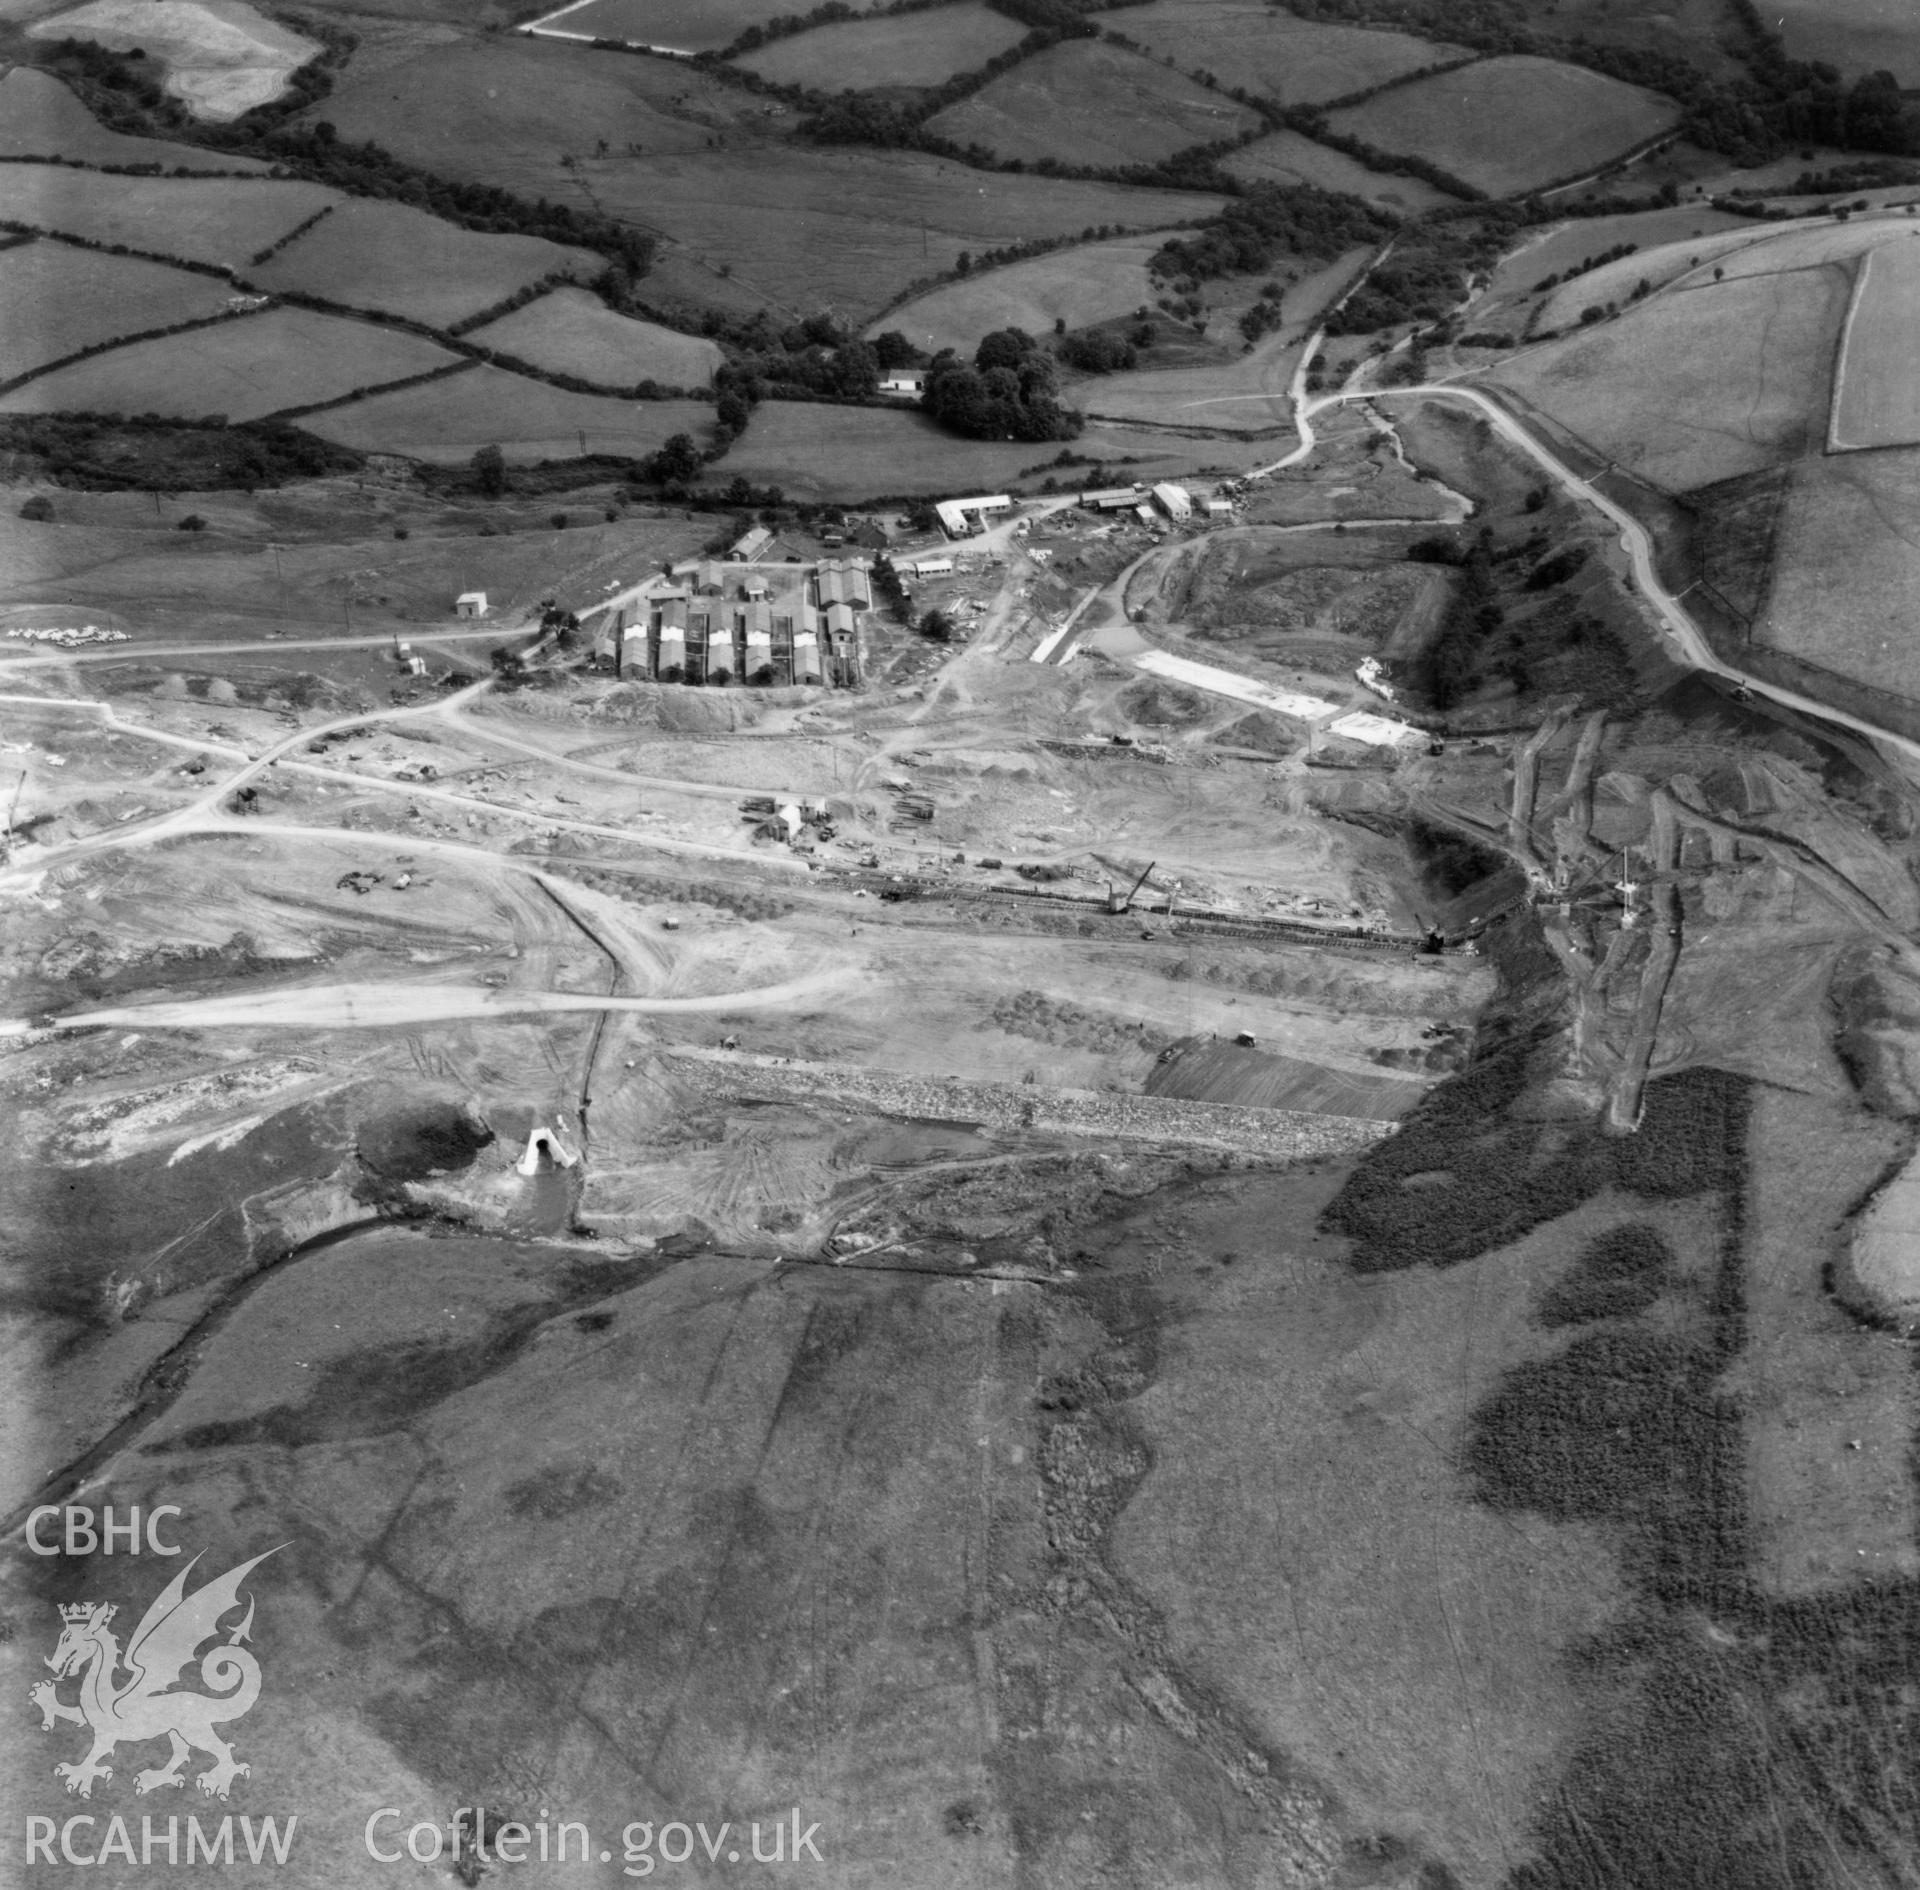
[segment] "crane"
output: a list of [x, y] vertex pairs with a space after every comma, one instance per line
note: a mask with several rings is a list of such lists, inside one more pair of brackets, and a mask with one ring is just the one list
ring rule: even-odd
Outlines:
[[1123, 915], [1130, 911], [1134, 899], [1154, 869], [1157, 861], [1149, 863], [1125, 894], [1116, 893], [1110, 884], [1108, 894], [1107, 909], [1111, 914]]

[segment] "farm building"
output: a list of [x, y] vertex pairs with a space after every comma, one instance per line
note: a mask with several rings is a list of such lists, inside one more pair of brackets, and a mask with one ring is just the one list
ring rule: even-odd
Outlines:
[[927, 370], [914, 368], [895, 368], [887, 371], [880, 383], [880, 391], [886, 394], [904, 397], [918, 398], [924, 394], [927, 377]]
[[604, 600], [585, 615], [592, 649], [624, 676], [693, 683], [732, 679], [754, 684], [856, 684], [861, 675], [860, 620], [873, 605], [869, 569], [865, 559], [844, 557], [808, 564], [754, 565], [730, 554], [726, 559], [687, 561]]
[[1083, 508], [1097, 511], [1110, 512], [1130, 509], [1140, 502], [1143, 489], [1136, 485], [1083, 492], [1079, 501]]
[[462, 618], [483, 618], [489, 609], [487, 595], [483, 590], [459, 594], [455, 602], [455, 616]]
[[1206, 515], [1211, 518], [1230, 517], [1233, 512], [1233, 503], [1231, 499], [1218, 495], [1207, 498], [1205, 505]]
[[1170, 520], [1176, 523], [1186, 522], [1191, 516], [1193, 508], [1191, 497], [1184, 487], [1170, 483], [1162, 483], [1152, 486], [1152, 496]]
[[955, 569], [954, 560], [950, 557], [935, 556], [920, 559], [906, 567], [919, 577], [925, 577], [951, 574]]
[[1011, 510], [1011, 499], [1005, 494], [942, 501], [936, 504], [935, 511], [942, 528], [950, 538], [964, 537], [982, 528], [988, 514]]
[[743, 535], [731, 548], [727, 555], [731, 560], [750, 563], [763, 556], [773, 542], [773, 533], [766, 528], [756, 526]]

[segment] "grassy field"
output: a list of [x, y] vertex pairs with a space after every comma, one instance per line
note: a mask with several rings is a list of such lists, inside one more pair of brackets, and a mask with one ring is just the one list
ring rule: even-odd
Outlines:
[[1907, 0], [1779, 0], [1770, 8], [1770, 21], [1777, 20], [1792, 58], [1830, 62], [1850, 77], [1882, 69], [1891, 70], [1904, 87], [1920, 86], [1920, 24]]
[[558, 161], [562, 153], [591, 157], [602, 138], [621, 154], [633, 143], [647, 156], [708, 150], [717, 135], [761, 134], [761, 103], [749, 94], [680, 63], [641, 58], [596, 58], [571, 45], [514, 34], [448, 41], [440, 33], [395, 31], [368, 40], [309, 117], [335, 123], [342, 138], [376, 140], [407, 160], [450, 175], [477, 175], [470, 166], [485, 163], [485, 180], [535, 196], [567, 194], [585, 204]]
[[81, 163], [127, 166], [153, 164], [170, 171], [180, 165], [194, 171], [264, 173], [268, 167], [259, 160], [113, 132], [100, 124], [58, 79], [30, 67], [16, 66], [0, 78], [0, 156], [62, 156]]
[[0, 217], [100, 242], [237, 268], [321, 208], [340, 202], [336, 192], [305, 182], [243, 179], [176, 179], [102, 174], [59, 166], [15, 165], [0, 167]]
[[230, 292], [217, 280], [131, 258], [118, 258], [49, 241], [39, 241], [0, 252], [0, 379], [6, 379], [99, 342], [220, 312]]
[[1035, 334], [1050, 333], [1061, 318], [1071, 330], [1128, 314], [1155, 299], [1146, 264], [1164, 239], [1151, 234], [1089, 244], [969, 276], [907, 303], [871, 324], [869, 334], [897, 329], [929, 353], [948, 346], [970, 351], [984, 333], [1013, 325]]
[[421, 373], [458, 358], [421, 337], [303, 310], [282, 308], [180, 335], [140, 342], [90, 358], [26, 384], [0, 402], [0, 412], [85, 412], [120, 414], [153, 413], [188, 418], [218, 413], [238, 422]]
[[296, 291], [359, 307], [402, 315], [436, 327], [449, 327], [504, 300], [522, 288], [559, 270], [589, 280], [604, 267], [603, 259], [591, 252], [520, 234], [477, 234], [398, 203], [357, 200], [342, 205], [248, 277], [267, 292]]
[[28, 32], [42, 38], [78, 37], [118, 51], [142, 50], [166, 66], [166, 88], [203, 119], [224, 122], [280, 96], [291, 73], [321, 50], [319, 43], [275, 24], [244, 0], [89, 0], [86, 4], [38, 23]]
[[762, 25], [786, 11], [781, 0], [589, 0], [588, 4], [542, 22], [542, 31], [588, 38], [609, 38], [685, 52], [716, 51], [728, 44], [748, 27]]
[[[974, 442], [946, 434], [917, 412], [768, 401], [757, 407], [750, 429], [718, 466], [721, 476], [743, 473], [757, 484], [775, 483], [791, 495], [840, 500], [999, 489], [1024, 468], [1044, 466], [1056, 450], [1044, 444]], [[1220, 445], [1095, 424], [1073, 443], [1074, 450], [1106, 459], [1127, 456], [1140, 460], [1128, 476], [1174, 477], [1202, 459], [1220, 458]], [[1067, 484], [1085, 474], [1069, 470], [1058, 475]]]
[[[1154, 229], [1204, 218], [1219, 207], [1217, 197], [1029, 176], [993, 177], [918, 153], [794, 148], [750, 94], [728, 89], [681, 64], [639, 58], [599, 58], [517, 37], [476, 47], [406, 52], [342, 86], [312, 113], [337, 123], [342, 136], [369, 137], [440, 174], [581, 203], [592, 202], [664, 239], [647, 292], [655, 298], [799, 314], [827, 305], [862, 321], [918, 280], [951, 270], [960, 255], [1035, 237], [1076, 237], [1089, 228]], [[577, 173], [559, 168], [563, 152], [578, 158]]]
[[1811, 458], [1799, 465], [1777, 545], [1773, 587], [1755, 638], [1829, 669], [1920, 700], [1920, 649], [1910, 628], [1911, 604], [1920, 584], [1920, 550], [1906, 526], [1920, 504], [1920, 455], [1908, 449], [1880, 453]]
[[1920, 243], [1892, 241], [1863, 256], [1836, 379], [1829, 442], [1833, 449], [1920, 444], [1920, 386], [1912, 372], [1920, 342]]
[[955, 74], [974, 70], [1020, 41], [1024, 28], [974, 0], [959, 3], [905, 15], [833, 24], [780, 40], [739, 60], [740, 65], [774, 81], [828, 91], [894, 86], [935, 87]]
[[1259, 0], [1154, 0], [1153, 4], [1128, 9], [1112, 23], [1126, 36], [1157, 54], [1170, 57], [1184, 70], [1203, 69], [1224, 83], [1267, 92], [1285, 104], [1311, 104], [1344, 97], [1390, 82], [1431, 65], [1466, 56], [1461, 49], [1400, 33], [1304, 21]]
[[1236, 136], [1259, 124], [1254, 112], [1182, 75], [1132, 53], [1099, 42], [1075, 40], [1054, 47], [993, 80], [986, 87], [927, 121], [930, 131], [963, 145], [979, 144], [1003, 158], [1107, 167], [1154, 162], [1186, 147]]
[[1823, 435], [1834, 349], [1845, 312], [1849, 283], [1840, 268], [1751, 277], [1666, 292], [1617, 319], [1528, 351], [1496, 367], [1492, 376], [1627, 468], [1670, 489], [1685, 490], [1790, 459], [1810, 449]]
[[690, 402], [633, 402], [568, 392], [485, 365], [445, 381], [366, 399], [312, 418], [308, 430], [362, 450], [400, 453], [441, 463], [462, 463], [485, 444], [497, 444], [513, 462], [579, 457], [584, 439], [586, 452], [640, 457], [658, 448], [671, 434], [686, 431], [700, 438], [713, 413], [708, 405]]
[[1423, 158], [1491, 195], [1506, 196], [1593, 171], [1633, 146], [1674, 126], [1680, 114], [1670, 101], [1587, 70], [1544, 59], [1516, 56], [1488, 60], [1458, 72], [1415, 81], [1330, 117], [1332, 129], [1382, 149]]
[[715, 342], [614, 313], [587, 290], [563, 287], [494, 322], [469, 332], [470, 340], [549, 371], [568, 374], [609, 387], [624, 388], [649, 379], [669, 387], [705, 387], [725, 357]]
[[1455, 197], [1420, 179], [1379, 172], [1342, 153], [1290, 130], [1277, 132], [1229, 155], [1222, 168], [1247, 182], [1309, 183], [1324, 189], [1357, 195], [1395, 211], [1411, 213], [1458, 201]]

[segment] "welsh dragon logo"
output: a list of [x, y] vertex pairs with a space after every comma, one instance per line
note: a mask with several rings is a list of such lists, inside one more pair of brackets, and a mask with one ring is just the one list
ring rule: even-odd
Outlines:
[[[200, 1660], [197, 1677], [212, 1691], [171, 1690], [201, 1645], [220, 1631], [218, 1622], [239, 1605], [242, 1582], [267, 1555], [255, 1557], [187, 1595], [185, 1581], [200, 1557], [184, 1566], [150, 1605], [123, 1652], [109, 1624], [117, 1611], [112, 1604], [82, 1603], [60, 1607], [63, 1627], [53, 1654], [44, 1661], [56, 1678], [31, 1687], [28, 1698], [41, 1710], [43, 1732], [63, 1721], [91, 1728], [92, 1747], [80, 1763], [58, 1763], [53, 1770], [71, 1792], [90, 1798], [94, 1781], [111, 1779], [113, 1769], [102, 1762], [118, 1746], [169, 1738], [172, 1750], [165, 1765], [141, 1770], [135, 1780], [138, 1793], [185, 1785], [182, 1770], [194, 1749], [211, 1756], [214, 1763], [196, 1776], [201, 1791], [225, 1800], [235, 1777], [251, 1775], [213, 1728], [246, 1715], [259, 1695], [262, 1672], [253, 1653], [239, 1644], [249, 1638], [255, 1606], [249, 1597], [245, 1617]], [[57, 1696], [57, 1682], [80, 1675], [79, 1704], [70, 1706]]]

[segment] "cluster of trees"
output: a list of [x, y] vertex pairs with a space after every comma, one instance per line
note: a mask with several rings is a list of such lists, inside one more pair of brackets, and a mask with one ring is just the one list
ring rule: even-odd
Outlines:
[[[1066, 365], [1082, 372], [1102, 374], [1133, 369], [1138, 363], [1139, 345], [1127, 335], [1108, 329], [1091, 329], [1064, 336], [1058, 343], [1056, 353]], [[1151, 345], [1152, 329], [1148, 324], [1146, 345]]]
[[1459, 577], [1440, 627], [1415, 665], [1415, 687], [1437, 710], [1449, 710], [1468, 695], [1480, 679], [1487, 648], [1505, 627], [1505, 612], [1499, 600], [1490, 534], [1482, 533], [1458, 563]]
[[231, 426], [212, 420], [182, 421], [155, 416], [115, 417], [90, 414], [0, 416], [0, 452], [6, 452], [17, 473], [75, 489], [169, 491], [266, 488], [352, 471], [364, 463], [362, 455], [286, 425], [264, 421]]
[[1631, 1316], [1650, 1309], [1677, 1276], [1677, 1260], [1670, 1245], [1658, 1229], [1644, 1222], [1628, 1222], [1607, 1231], [1583, 1248], [1571, 1269], [1542, 1293], [1536, 1309], [1537, 1322], [1550, 1329]]
[[1024, 330], [1011, 328], [987, 334], [981, 341], [969, 366], [953, 350], [944, 350], [932, 361], [922, 402], [926, 411], [950, 430], [973, 438], [1036, 441], [1072, 439], [1081, 431], [1082, 417], [1059, 400], [1052, 357]]
[[729, 357], [714, 379], [722, 405], [734, 394], [750, 408], [764, 397], [859, 402], [877, 397], [881, 371], [892, 364], [903, 337], [891, 336], [885, 359], [879, 345], [866, 342], [829, 313], [820, 312], [794, 323], [782, 324], [765, 311], [757, 311], [750, 317], [706, 323], [707, 330]]
[[1532, 293], [1543, 293], [1605, 265], [1637, 253], [1638, 245], [1632, 242], [1623, 242], [1596, 255], [1586, 257], [1559, 273], [1551, 274], [1534, 284]]
[[1259, 184], [1227, 203], [1219, 214], [1189, 236], [1172, 238], [1154, 255], [1150, 267], [1155, 277], [1203, 280], [1265, 272], [1278, 258], [1288, 255], [1328, 260], [1347, 250], [1382, 242], [1399, 227], [1392, 216], [1359, 198], [1304, 185]]

